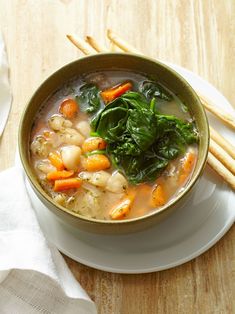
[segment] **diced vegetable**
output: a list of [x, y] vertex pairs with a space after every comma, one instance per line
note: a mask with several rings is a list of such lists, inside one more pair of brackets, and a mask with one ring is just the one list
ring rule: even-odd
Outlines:
[[77, 171], [79, 167], [80, 159], [81, 155], [81, 151], [80, 147], [73, 145], [69, 145], [71, 146], [66, 146], [61, 149], [61, 155], [64, 166], [69, 170], [72, 170]]
[[183, 162], [182, 169], [184, 172], [189, 173], [191, 172], [195, 162], [196, 158], [195, 154], [192, 152], [188, 152], [186, 155], [186, 156]]
[[111, 211], [110, 214], [110, 218], [114, 220], [122, 219], [126, 217], [129, 214], [132, 201], [132, 200], [128, 198], [124, 198], [119, 204], [114, 206]]
[[126, 191], [128, 187], [128, 183], [125, 177], [120, 173], [116, 171], [116, 172], [113, 173], [112, 176], [110, 176], [107, 182], [106, 189], [107, 190], [114, 193], [122, 193]]
[[74, 173], [74, 171], [70, 171], [63, 170], [59, 171], [54, 171], [47, 174], [47, 179], [50, 180], [54, 181], [55, 180], [63, 179], [71, 177]]
[[59, 110], [60, 113], [64, 115], [63, 116], [69, 119], [71, 119], [75, 117], [77, 115], [78, 111], [78, 105], [76, 101], [72, 99], [65, 99], [61, 104]]
[[91, 130], [90, 125], [88, 121], [82, 121], [78, 122], [75, 126], [75, 127], [79, 132], [81, 134], [85, 137], [87, 138], [90, 134]]
[[98, 137], [91, 137], [87, 139], [86, 139], [83, 144], [82, 147], [83, 152], [90, 152], [96, 150], [101, 150], [105, 149], [107, 145], [105, 141], [102, 138]]
[[165, 205], [167, 201], [167, 197], [165, 191], [162, 184], [158, 184], [155, 188], [152, 193], [151, 205], [154, 207], [159, 207]]
[[185, 184], [189, 176], [192, 171], [193, 168], [196, 161], [196, 155], [194, 152], [190, 151], [186, 154], [186, 155], [184, 159], [183, 160], [182, 166], [179, 173], [178, 182], [181, 186]]
[[52, 152], [50, 153], [48, 158], [53, 166], [56, 167], [57, 170], [64, 170], [64, 168], [65, 168], [61, 157], [59, 153], [57, 152]]
[[101, 92], [101, 96], [103, 99], [105, 103], [111, 102], [112, 101], [118, 97], [119, 97], [127, 91], [132, 89], [132, 84], [129, 82], [127, 82], [120, 85], [114, 87]]
[[69, 179], [55, 180], [54, 189], [54, 191], [57, 192], [70, 189], [79, 188], [81, 186], [82, 182], [80, 179], [76, 178], [67, 178]]
[[110, 168], [111, 165], [109, 159], [104, 155], [98, 154], [96, 155], [91, 155], [87, 157], [85, 164], [86, 164], [85, 167], [87, 171], [97, 171], [104, 170]]

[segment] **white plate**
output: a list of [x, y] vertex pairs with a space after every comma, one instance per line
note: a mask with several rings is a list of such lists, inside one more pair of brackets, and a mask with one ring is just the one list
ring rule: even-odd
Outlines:
[[[213, 171], [207, 167], [204, 174], [187, 204], [172, 214], [169, 218], [152, 228], [144, 231], [129, 235], [116, 236], [98, 235], [80, 231], [61, 222], [42, 204], [27, 183], [27, 187], [41, 227], [49, 241], [53, 242], [61, 252], [79, 262], [97, 269], [119, 273], [144, 273], [163, 270], [182, 264], [196, 257], [206, 251], [213, 245], [229, 230], [235, 219], [235, 193], [215, 175]], [[196, 89], [209, 98], [214, 99], [220, 106], [233, 113], [232, 108], [224, 97], [210, 84], [188, 70], [175, 65], [170, 65], [177, 71]], [[235, 144], [234, 134], [214, 118], [209, 115], [210, 123], [228, 139]]]

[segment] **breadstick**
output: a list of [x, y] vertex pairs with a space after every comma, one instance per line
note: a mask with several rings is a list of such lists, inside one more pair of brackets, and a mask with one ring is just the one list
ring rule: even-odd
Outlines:
[[86, 55], [90, 55], [96, 53], [96, 51], [89, 46], [91, 45], [89, 45], [83, 40], [74, 35], [66, 34], [68, 35], [66, 35], [69, 40], [80, 50]]
[[231, 116], [232, 115], [228, 113], [219, 108], [217, 108], [215, 104], [214, 106], [212, 100], [207, 99], [204, 95], [200, 95], [200, 93], [196, 91], [199, 96], [201, 101], [205, 108], [216, 116], [221, 120], [228, 126], [234, 129], [235, 129], [235, 117]]
[[207, 161], [210, 166], [233, 188], [234, 191], [235, 189], [235, 177], [221, 162], [217, 160], [215, 156], [214, 156], [209, 152]]
[[215, 130], [210, 125], [210, 137], [219, 145], [234, 159], [235, 159], [235, 146], [234, 146], [223, 137]]
[[234, 174], [235, 174], [235, 161], [228, 153], [224, 151], [224, 149], [219, 146], [213, 139], [210, 139], [209, 151], [221, 162], [226, 166], [226, 168]]
[[90, 36], [86, 36], [86, 38], [85, 38], [87, 43], [98, 52], [108, 52], [108, 49], [97, 42], [94, 38]]
[[109, 29], [107, 31], [107, 36], [110, 40], [110, 41], [114, 43], [122, 50], [126, 52], [130, 52], [138, 54], [143, 54], [135, 48], [119, 37], [119, 36]]

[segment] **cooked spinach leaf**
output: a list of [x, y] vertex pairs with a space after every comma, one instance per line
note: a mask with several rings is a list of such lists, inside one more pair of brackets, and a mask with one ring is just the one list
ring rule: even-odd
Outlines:
[[99, 90], [96, 85], [89, 83], [85, 83], [87, 84], [82, 85], [80, 89], [80, 95], [76, 97], [79, 104], [80, 110], [87, 113], [92, 114], [96, 113], [101, 107], [102, 105], [101, 100], [99, 96]]
[[156, 98], [157, 98], [168, 101], [172, 100], [173, 97], [172, 96], [163, 86], [156, 82], [150, 80], [146, 80], [142, 82], [141, 83], [139, 86], [139, 90], [146, 98], [149, 102], [153, 97]]
[[140, 93], [132, 92], [127, 92], [107, 105], [106, 107], [97, 113], [92, 122], [93, 131], [94, 131], [108, 142], [107, 151], [111, 158], [113, 165], [125, 174], [130, 183], [137, 184], [143, 182], [154, 181], [168, 165], [169, 161], [176, 158], [179, 154], [184, 152], [187, 145], [197, 142], [197, 133], [193, 124], [179, 119], [174, 116], [158, 114], [152, 109], [151, 102], [148, 102]]

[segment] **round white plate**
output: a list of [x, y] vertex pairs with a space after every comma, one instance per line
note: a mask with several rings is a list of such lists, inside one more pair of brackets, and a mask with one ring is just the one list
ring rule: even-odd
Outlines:
[[[208, 166], [186, 205], [173, 213], [170, 217], [154, 227], [148, 230], [128, 235], [115, 236], [93, 234], [81, 231], [59, 221], [39, 200], [28, 183], [26, 185], [41, 227], [49, 241], [55, 244], [61, 252], [79, 262], [97, 269], [118, 273], [144, 273], [163, 270], [182, 264], [196, 257], [206, 251], [213, 245], [229, 230], [235, 219], [235, 194]], [[183, 68], [170, 64], [178, 72], [196, 89], [209, 98], [213, 99], [223, 108], [232, 113], [232, 108], [224, 97], [211, 85], [193, 73]], [[210, 122], [221, 134], [235, 144], [234, 134], [209, 114]]]

